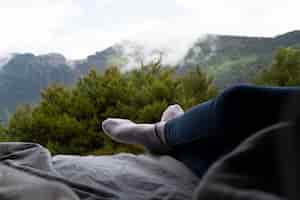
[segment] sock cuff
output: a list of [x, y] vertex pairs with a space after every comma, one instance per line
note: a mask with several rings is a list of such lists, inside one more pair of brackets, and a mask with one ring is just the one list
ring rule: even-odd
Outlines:
[[154, 128], [156, 136], [158, 137], [162, 144], [167, 145], [165, 137], [164, 130], [166, 122], [162, 121], [157, 123], [156, 123]]
[[156, 152], [161, 154], [162, 153], [166, 153], [172, 150], [171, 149], [168, 145], [167, 145], [164, 134], [164, 129], [166, 122], [163, 121], [159, 122], [155, 124], [154, 125], [154, 133], [157, 139], [157, 143], [158, 142], [161, 144], [157, 146], [154, 151], [151, 152]]

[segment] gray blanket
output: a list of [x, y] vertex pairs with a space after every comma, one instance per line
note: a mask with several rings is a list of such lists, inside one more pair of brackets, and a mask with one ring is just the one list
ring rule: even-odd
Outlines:
[[[228, 200], [272, 200], [299, 199], [300, 193], [298, 188], [300, 159], [298, 155], [300, 151], [299, 144], [300, 139], [297, 131], [300, 127], [295, 128], [294, 124], [287, 124], [283, 123], [269, 127], [251, 136], [239, 145], [230, 153], [221, 158], [212, 165], [200, 181], [184, 165], [168, 156], [161, 156], [157, 157], [148, 155], [135, 156], [130, 154], [121, 154], [113, 156], [86, 157], [72, 156], [56, 156], [52, 158], [48, 151], [39, 145], [22, 143], [0, 143], [0, 199], [13, 200], [49, 199], [70, 200], [80, 199], [89, 200], [134, 199], [160, 200], [164, 199], [181, 200], [191, 199], [198, 200]], [[294, 145], [297, 147], [293, 154], [290, 147]], [[290, 135], [296, 136], [291, 140]], [[292, 145], [278, 145], [282, 144], [294, 144]]]
[[130, 200], [141, 199], [176, 199], [180, 200], [191, 199], [193, 192], [199, 181], [195, 175], [181, 163], [168, 156], [164, 156], [121, 154], [110, 156], [84, 156], [86, 157], [61, 155], [51, 157], [49, 151], [38, 144], [22, 143], [0, 143], [0, 199], [87, 199], [91, 200], [98, 199], [126, 199]]

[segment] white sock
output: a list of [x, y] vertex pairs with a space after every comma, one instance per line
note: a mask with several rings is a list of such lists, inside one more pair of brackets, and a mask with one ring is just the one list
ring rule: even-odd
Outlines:
[[170, 105], [164, 112], [162, 116], [161, 121], [155, 124], [137, 124], [129, 120], [125, 119], [113, 118], [109, 118], [102, 122], [102, 127], [103, 131], [114, 140], [121, 143], [132, 144], [137, 144], [145, 146], [148, 149], [153, 152], [162, 153], [171, 149], [166, 143], [164, 135], [164, 128], [166, 121], [170, 120], [184, 113], [182, 109], [179, 105]]
[[172, 105], [168, 106], [168, 107], [163, 113], [161, 119], [161, 121], [168, 121], [181, 115], [184, 114], [184, 110], [182, 109], [180, 105], [176, 104]]
[[168, 150], [168, 146], [164, 142], [161, 135], [163, 132], [164, 122], [160, 122], [157, 124], [138, 124], [126, 119], [110, 118], [105, 120], [102, 124], [102, 128], [106, 134], [116, 141], [121, 143], [130, 144], [139, 144], [144, 146], [148, 149], [153, 152], [164, 152]]

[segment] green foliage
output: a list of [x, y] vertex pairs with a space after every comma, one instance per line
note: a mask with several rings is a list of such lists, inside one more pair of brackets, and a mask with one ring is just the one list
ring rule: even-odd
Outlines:
[[156, 122], [160, 120], [161, 114], [168, 105], [174, 103], [180, 103], [187, 108], [213, 97], [217, 93], [216, 89], [212, 86], [211, 81], [199, 69], [195, 72], [191, 72], [183, 76], [177, 76], [173, 68], [162, 67], [159, 61], [129, 72], [121, 73], [118, 67], [110, 67], [103, 73], [98, 73], [93, 69], [84, 77], [80, 79], [74, 87], [70, 88], [58, 85], [53, 85], [44, 90], [41, 94], [41, 100], [39, 104], [35, 106], [25, 105], [18, 107], [14, 115], [10, 118], [7, 129], [7, 135], [14, 140], [40, 143], [50, 149], [51, 153], [78, 154], [110, 154], [120, 152], [129, 152], [138, 153], [143, 151], [141, 147], [137, 146], [120, 144], [113, 141], [102, 132], [101, 125], [102, 121], [109, 117], [113, 117], [126, 118], [138, 122]]
[[281, 47], [291, 47], [296, 49], [300, 47], [300, 31], [294, 31], [271, 38], [234, 36], [218, 35], [209, 35], [205, 38], [199, 39], [188, 51], [184, 59], [181, 71], [182, 72], [194, 65], [201, 65], [203, 71], [215, 78], [214, 83], [218, 88], [223, 88], [233, 84], [249, 82], [251, 81], [258, 71], [272, 64], [272, 56], [275, 50]]
[[7, 131], [5, 127], [0, 123], [0, 142], [6, 142], [11, 140], [11, 138], [7, 135]]
[[217, 95], [217, 91], [213, 84], [212, 83], [212, 78], [209, 78], [201, 71], [199, 65], [194, 72], [191, 71], [178, 78], [178, 82], [179, 82], [176, 96], [177, 94], [178, 103], [184, 107], [186, 109], [205, 101]]
[[282, 86], [292, 86], [299, 85], [300, 83], [300, 51], [296, 49], [290, 48], [280, 48], [276, 53], [272, 64], [270, 68], [263, 71], [258, 75], [254, 81], [255, 83], [259, 85]]

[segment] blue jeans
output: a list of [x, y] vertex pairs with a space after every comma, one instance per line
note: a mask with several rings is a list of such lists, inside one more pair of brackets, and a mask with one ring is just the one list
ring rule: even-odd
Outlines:
[[254, 133], [266, 127], [279, 122], [281, 117], [281, 113], [282, 109], [290, 97], [294, 95], [300, 94], [300, 87], [262, 87], [246, 85], [239, 85], [225, 90], [215, 98], [192, 108], [179, 117], [167, 122], [165, 126], [165, 133], [166, 141], [172, 149], [170, 153], [173, 157], [182, 162], [192, 170], [200, 177], [204, 174], [211, 164], [223, 155], [231, 151], [242, 141]]

